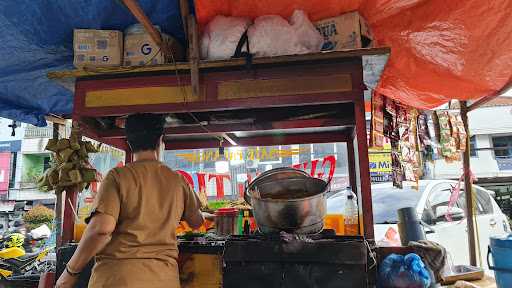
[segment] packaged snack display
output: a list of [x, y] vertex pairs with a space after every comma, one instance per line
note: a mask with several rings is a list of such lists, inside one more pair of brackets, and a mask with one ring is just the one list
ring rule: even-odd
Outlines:
[[439, 124], [440, 141], [441, 151], [441, 155], [448, 161], [456, 161], [460, 160], [460, 155], [457, 141], [455, 137], [453, 137], [451, 121], [450, 120], [450, 114], [446, 111], [437, 111], [437, 113]]
[[373, 148], [379, 148], [377, 149], [383, 148], [384, 144], [384, 97], [375, 93], [372, 98], [372, 114], [371, 129], [370, 146]]
[[464, 152], [466, 149], [467, 136], [460, 112], [456, 111], [450, 111], [449, 113], [450, 121], [452, 129], [452, 136], [455, 140], [457, 144], [457, 149], [461, 151], [459, 152]]

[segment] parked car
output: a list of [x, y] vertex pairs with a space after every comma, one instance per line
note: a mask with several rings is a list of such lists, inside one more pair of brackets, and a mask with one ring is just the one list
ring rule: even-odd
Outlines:
[[[419, 182], [418, 189], [414, 188], [415, 184], [406, 182], [403, 189], [394, 188], [391, 183], [376, 184], [372, 186], [372, 198], [375, 229], [375, 239], [379, 245], [385, 245], [389, 246], [400, 245], [397, 225], [398, 221], [397, 209], [408, 207], [415, 207], [419, 219], [429, 226], [425, 228], [427, 239], [439, 243], [445, 247], [450, 254], [454, 264], [469, 264], [469, 255], [467, 225], [465, 218], [465, 193], [462, 188], [458, 199], [450, 209], [448, 207], [452, 189], [458, 182], [447, 180], [425, 180]], [[501, 210], [493, 198], [493, 192], [475, 185], [476, 207], [476, 227], [478, 232], [480, 255], [485, 267], [489, 237], [510, 232], [510, 227], [506, 216]], [[328, 214], [343, 211], [344, 201], [346, 197], [346, 191], [341, 191], [327, 199]], [[451, 217], [451, 221], [447, 220]]]

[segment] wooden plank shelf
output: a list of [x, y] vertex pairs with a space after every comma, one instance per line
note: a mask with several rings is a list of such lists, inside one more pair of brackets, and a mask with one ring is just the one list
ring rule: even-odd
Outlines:
[[[133, 66], [90, 68], [48, 72], [47, 77], [50, 79], [56, 79], [75, 78], [101, 76], [135, 74], [161, 72], [161, 73], [178, 71], [189, 72], [191, 68], [190, 62], [178, 62], [180, 63], [159, 65], [143, 66], [138, 67]], [[392, 51], [387, 47], [381, 47], [379, 48], [366, 48], [341, 51], [327, 52], [299, 55], [292, 55], [272, 57], [253, 58], [251, 65], [267, 65], [299, 62], [320, 61], [326, 61], [346, 58], [388, 54]], [[219, 68], [238, 67], [246, 66], [247, 62], [245, 58], [234, 58], [227, 60], [209, 61], [203, 60], [199, 61], [199, 71], [203, 70]]]

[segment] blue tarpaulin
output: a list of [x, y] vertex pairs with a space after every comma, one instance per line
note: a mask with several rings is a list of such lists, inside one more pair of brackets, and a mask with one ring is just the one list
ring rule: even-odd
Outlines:
[[[44, 116], [50, 114], [66, 115], [72, 113], [73, 93], [54, 81], [47, 79], [46, 75], [48, 71], [73, 69], [73, 29], [78, 28], [123, 30], [137, 21], [119, 1], [107, 0], [4, 0], [0, 2], [0, 116], [40, 126], [46, 125]], [[183, 42], [184, 38], [178, 0], [157, 1], [151, 0], [139, 0], [138, 2], [154, 24], [160, 26], [164, 32]]]
[[[472, 100], [495, 94], [511, 81], [512, 46], [510, 12], [512, 8], [512, 0], [483, 1], [407, 0], [250, 0], [188, 0], [196, 3], [199, 24], [204, 25], [216, 15], [249, 16], [255, 17], [267, 14], [277, 14], [287, 18], [296, 9], [304, 9], [313, 21], [338, 15], [349, 11], [358, 10], [368, 21], [376, 43], [391, 47], [393, 52], [375, 89], [379, 93], [418, 108], [428, 109], [433, 108], [451, 99]], [[117, 0], [0, 0], [0, 116], [38, 125], [46, 125], [43, 116], [49, 114], [71, 114], [73, 92], [46, 78], [47, 71], [72, 69], [73, 52], [72, 45], [73, 29], [82, 28], [123, 30], [137, 21], [125, 7]], [[178, 0], [137, 0], [155, 25], [159, 25], [163, 31], [182, 41], [184, 37], [182, 27]]]

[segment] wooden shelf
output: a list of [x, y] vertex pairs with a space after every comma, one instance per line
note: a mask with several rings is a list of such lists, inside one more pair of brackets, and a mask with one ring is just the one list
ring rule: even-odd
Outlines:
[[[146, 73], [151, 72], [163, 72], [190, 71], [191, 65], [187, 62], [180, 62], [175, 64], [170, 64], [135, 67], [107, 67], [58, 71], [49, 72], [46, 76], [50, 79], [56, 79], [91, 77], [96, 76]], [[388, 54], [392, 51], [387, 47], [380, 48], [369, 48], [319, 53], [300, 55], [294, 55], [271, 57], [254, 58], [251, 65], [268, 65], [272, 64], [331, 60], [354, 57], [361, 57], [363, 56]], [[239, 67], [247, 65], [246, 59], [241, 58], [224, 60], [214, 61], [205, 61], [203, 60], [199, 62], [199, 69], [202, 70], [231, 67]]]

